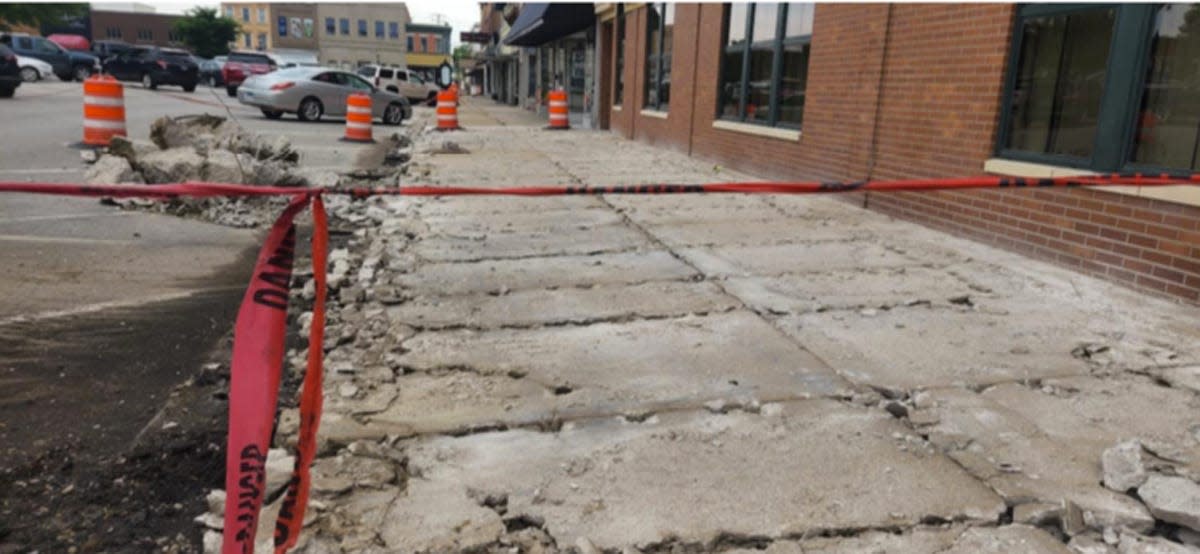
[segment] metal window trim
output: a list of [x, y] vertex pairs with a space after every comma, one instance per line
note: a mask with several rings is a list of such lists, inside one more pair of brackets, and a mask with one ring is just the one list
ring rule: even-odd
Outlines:
[[749, 90], [749, 68], [750, 58], [753, 23], [756, 12], [756, 4], [752, 3], [747, 5], [747, 10], [744, 36], [748, 38], [741, 44], [742, 52], [742, 58], [739, 94], [739, 103], [737, 115], [739, 121], [745, 122], [747, 115], [747, 98]]
[[768, 122], [771, 127], [775, 127], [778, 121], [779, 109], [779, 92], [782, 75], [782, 51], [783, 47], [782, 40], [785, 31], [788, 9], [788, 3], [781, 3], [778, 8], [775, 35], [772, 46], [773, 55], [772, 62], [772, 71], [770, 84], [769, 101]]

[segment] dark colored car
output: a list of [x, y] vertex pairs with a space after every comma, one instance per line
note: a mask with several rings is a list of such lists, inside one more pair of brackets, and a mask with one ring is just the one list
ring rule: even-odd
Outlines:
[[224, 81], [222, 75], [222, 68], [227, 60], [227, 56], [217, 56], [212, 59], [203, 61], [199, 67], [199, 78], [201, 83], [204, 83], [211, 87], [224, 86]]
[[13, 96], [16, 89], [21, 83], [20, 70], [16, 55], [12, 50], [3, 44], [0, 44], [0, 98], [9, 98]]
[[45, 38], [23, 34], [6, 35], [5, 43], [17, 54], [42, 60], [50, 64], [54, 69], [55, 75], [63, 81], [84, 80], [94, 73], [100, 70], [99, 60], [95, 56], [83, 52], [69, 51]]
[[249, 76], [268, 73], [274, 71], [277, 67], [275, 62], [265, 54], [254, 52], [235, 52], [229, 54], [225, 63], [222, 67], [221, 74], [229, 96], [234, 98], [237, 94], [237, 88]]
[[188, 52], [182, 50], [152, 47], [138, 47], [122, 53], [106, 61], [103, 70], [122, 81], [140, 81], [145, 88], [153, 90], [160, 85], [169, 85], [180, 86], [187, 92], [194, 92], [198, 82], [198, 68]]
[[100, 40], [92, 43], [91, 51], [102, 63], [106, 61], [110, 58], [135, 48], [134, 46], [119, 40]]

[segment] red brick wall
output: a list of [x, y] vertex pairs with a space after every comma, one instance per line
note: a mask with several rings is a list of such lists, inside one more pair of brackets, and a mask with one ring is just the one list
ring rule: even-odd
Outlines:
[[[613, 129], [627, 137], [679, 149], [753, 174], [780, 179], [887, 179], [978, 175], [993, 151], [1013, 22], [1012, 4], [820, 4], [816, 7], [802, 136], [797, 142], [714, 128], [724, 11], [720, 4], [677, 5], [670, 119], [663, 121], [641, 116], [645, 24], [644, 9], [628, 14], [625, 110], [613, 116]], [[866, 205], [877, 210], [1064, 265], [1138, 288], [1195, 302], [1200, 300], [1200, 208], [1094, 190], [992, 190], [972, 191], [871, 194]], [[694, 98], [683, 98], [685, 88]]]

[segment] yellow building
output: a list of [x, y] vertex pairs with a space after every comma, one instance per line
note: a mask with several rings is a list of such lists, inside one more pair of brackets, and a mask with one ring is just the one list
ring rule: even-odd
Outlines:
[[237, 21], [241, 26], [241, 33], [233, 47], [240, 50], [278, 51], [282, 49], [309, 51], [315, 56], [317, 50], [316, 5], [308, 3], [221, 3], [221, 10], [224, 15]]

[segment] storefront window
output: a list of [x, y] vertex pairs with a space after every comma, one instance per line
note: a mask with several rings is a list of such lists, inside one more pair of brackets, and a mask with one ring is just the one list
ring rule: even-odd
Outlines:
[[1141, 104], [1136, 121], [1134, 161], [1150, 165], [1175, 168], [1200, 169], [1200, 64], [1200, 5], [1168, 4], [1160, 9], [1156, 17], [1150, 61], [1147, 69]]
[[671, 62], [675, 5], [668, 3], [666, 4], [652, 4], [647, 6], [647, 49], [644, 103], [646, 108], [665, 112], [669, 106]]
[[1017, 150], [1088, 158], [1092, 153], [1105, 81], [1109, 51], [1116, 11], [1113, 7], [1053, 16], [1030, 18], [1024, 22], [1021, 40], [1022, 44], [1014, 90], [1008, 147]]
[[1200, 4], [1111, 4], [1098, 6], [1059, 4], [1027, 4], [1019, 8], [997, 150], [1000, 157], [1100, 171], [1195, 170], [1200, 156], [1200, 65]]
[[718, 107], [718, 117], [770, 126], [800, 127], [802, 119], [812, 27], [813, 5], [805, 3], [727, 4]]

